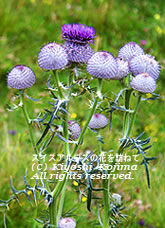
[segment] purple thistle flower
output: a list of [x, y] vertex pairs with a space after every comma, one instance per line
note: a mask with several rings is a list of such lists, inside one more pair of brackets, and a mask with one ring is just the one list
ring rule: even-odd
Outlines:
[[129, 74], [129, 69], [128, 62], [123, 60], [122, 58], [118, 57], [116, 58], [118, 66], [118, 70], [116, 75], [115, 78], [112, 78], [117, 80], [119, 79], [122, 79], [123, 78]]
[[14, 67], [13, 67], [9, 73], [7, 77], [7, 83], [9, 87], [17, 89], [25, 89], [31, 87], [36, 81], [35, 75], [31, 69], [31, 68], [28, 67], [24, 65], [18, 65]]
[[130, 84], [131, 87], [136, 90], [143, 93], [150, 93], [154, 92], [154, 91], [156, 88], [156, 82], [150, 75], [146, 73], [141, 73], [143, 74], [139, 74], [135, 77], [133, 79]]
[[81, 63], [86, 63], [88, 60], [94, 53], [93, 49], [90, 47], [88, 43], [94, 44], [93, 43], [93, 41], [95, 37], [95, 31], [93, 27], [89, 27], [81, 24], [66, 24], [62, 26], [62, 38], [66, 40], [66, 41], [63, 45], [68, 55], [68, 58], [70, 62]]
[[144, 54], [144, 52], [143, 48], [140, 47], [137, 43], [133, 42], [130, 42], [126, 44], [119, 50], [118, 54], [118, 58], [119, 57], [123, 58], [123, 60], [128, 61], [130, 61], [132, 57], [137, 56], [143, 54]]
[[74, 219], [72, 218], [61, 218], [58, 223], [59, 228], [75, 228], [76, 227], [76, 223]]
[[89, 60], [87, 64], [87, 72], [93, 76], [97, 78], [112, 79], [114, 79], [117, 73], [118, 67], [117, 61], [116, 60], [111, 53], [110, 53], [103, 51], [99, 51], [101, 52], [96, 52]]
[[72, 120], [69, 120], [68, 123], [68, 130], [72, 131], [71, 132], [71, 137], [74, 141], [75, 140], [80, 136], [81, 130], [81, 129], [79, 125], [76, 121]]
[[62, 29], [62, 38], [66, 40], [71, 42], [84, 44], [91, 43], [93, 44], [93, 41], [95, 37], [95, 31], [93, 27], [89, 27], [85, 25], [79, 24], [64, 24], [61, 29]]
[[61, 69], [65, 67], [68, 63], [68, 58], [67, 54], [65, 50], [61, 45], [57, 44], [54, 42], [50, 43], [49, 43], [42, 47], [41, 50], [38, 55], [38, 63], [40, 67], [45, 69], [48, 70], [52, 70]]
[[96, 113], [96, 114], [93, 115], [89, 123], [88, 127], [94, 130], [102, 129], [108, 125], [108, 120], [104, 115]]
[[140, 55], [133, 58], [131, 60], [129, 64], [130, 71], [136, 76], [137, 75], [146, 72], [144, 73], [148, 73], [153, 79], [157, 80], [159, 77], [160, 71], [160, 67], [159, 63], [155, 60], [153, 56], [147, 54], [145, 55]]

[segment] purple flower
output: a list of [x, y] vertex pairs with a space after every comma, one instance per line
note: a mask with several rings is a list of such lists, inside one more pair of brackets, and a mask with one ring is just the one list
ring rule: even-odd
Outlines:
[[117, 73], [118, 67], [117, 61], [116, 60], [111, 53], [110, 53], [103, 51], [99, 51], [101, 52], [96, 52], [89, 60], [87, 64], [87, 72], [93, 76], [97, 78], [112, 79], [114, 79]]
[[16, 130], [9, 130], [8, 134], [9, 132], [9, 135], [16, 135], [17, 131], [16, 133]]
[[144, 219], [140, 219], [138, 223], [140, 226], [144, 226], [145, 224], [145, 223]]
[[130, 61], [132, 57], [137, 56], [143, 54], [144, 54], [144, 52], [143, 48], [140, 47], [137, 43], [133, 42], [130, 42], [126, 44], [119, 50], [118, 54], [118, 58], [119, 57], [123, 58], [123, 60], [128, 61]]
[[76, 227], [76, 223], [73, 218], [63, 218], [59, 220], [58, 224], [59, 228], [75, 228]]
[[141, 40], [140, 43], [142, 46], [145, 46], [147, 42], [146, 40]]
[[160, 67], [159, 63], [155, 60], [153, 56], [147, 54], [145, 55], [140, 55], [133, 58], [131, 60], [129, 64], [130, 71], [136, 76], [137, 75], [143, 73], [148, 73], [154, 80], [158, 79], [160, 72]]
[[96, 113], [96, 114], [93, 115], [89, 123], [88, 127], [94, 130], [102, 129], [103, 128], [107, 126], [108, 124], [108, 120], [104, 115]]
[[156, 81], [150, 76], [148, 75], [150, 74], [144, 73], [140, 73], [142, 74], [138, 74], [136, 77], [135, 76], [132, 80], [130, 84], [131, 87], [136, 90], [143, 93], [150, 93], [154, 92], [154, 91], [156, 88]]
[[93, 41], [95, 37], [95, 31], [93, 27], [89, 27], [85, 25], [79, 24], [64, 24], [62, 27], [62, 38], [68, 41], [76, 43], [80, 43], [84, 44], [91, 43], [93, 44]]
[[80, 136], [81, 130], [81, 129], [79, 125], [76, 121], [72, 120], [69, 120], [68, 123], [68, 130], [72, 131], [71, 132], [71, 137], [74, 141], [75, 140]]
[[38, 63], [40, 67], [45, 69], [48, 70], [52, 70], [61, 69], [65, 67], [68, 63], [68, 57], [66, 52], [64, 48], [60, 45], [53, 42], [54, 43], [49, 43], [42, 47], [41, 50], [38, 55]]
[[31, 87], [36, 81], [35, 75], [34, 74], [32, 70], [28, 67], [24, 65], [18, 65], [14, 67], [13, 67], [9, 73], [7, 77], [7, 83], [9, 87], [17, 89], [25, 89]]
[[115, 78], [112, 78], [117, 80], [119, 79], [122, 79], [123, 78], [129, 74], [129, 71], [128, 62], [123, 60], [122, 58], [118, 57], [116, 58], [118, 66], [118, 70], [116, 75]]
[[93, 41], [95, 37], [95, 31], [93, 27], [89, 27], [81, 24], [66, 24], [62, 26], [62, 38], [66, 40], [66, 41], [63, 45], [68, 55], [68, 58], [70, 62], [81, 63], [86, 63], [88, 60], [94, 53], [93, 49], [90, 47], [88, 43], [92, 43], [93, 45]]

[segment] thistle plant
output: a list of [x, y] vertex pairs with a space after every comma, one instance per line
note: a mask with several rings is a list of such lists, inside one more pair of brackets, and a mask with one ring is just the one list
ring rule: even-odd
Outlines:
[[[94, 201], [96, 206], [98, 221], [98, 225], [104, 228], [115, 227], [125, 219], [126, 215], [122, 212], [124, 208], [121, 196], [117, 193], [112, 192], [110, 183], [116, 180], [111, 179], [112, 169], [105, 168], [109, 165], [114, 166], [118, 164], [116, 160], [116, 155], [124, 155], [128, 147], [136, 154], [141, 155], [142, 159], [141, 163], [144, 167], [146, 172], [148, 187], [150, 187], [150, 178], [149, 174], [148, 163], [155, 158], [146, 156], [146, 151], [152, 146], [147, 144], [150, 142], [150, 138], [142, 139], [143, 133], [134, 138], [132, 133], [136, 117], [141, 100], [152, 99], [144, 97], [146, 93], [151, 93], [153, 100], [161, 97], [153, 93], [156, 88], [156, 82], [160, 73], [160, 68], [159, 64], [152, 56], [145, 54], [143, 49], [139, 45], [134, 42], [130, 42], [124, 45], [119, 51], [117, 57], [106, 51], [101, 51], [95, 52], [90, 45], [94, 45], [95, 31], [92, 27], [79, 24], [67, 24], [62, 26], [62, 37], [65, 43], [61, 44], [52, 41], [41, 48], [38, 55], [38, 64], [42, 70], [48, 70], [47, 95], [49, 102], [50, 108], [40, 111], [35, 119], [30, 118], [25, 105], [26, 99], [30, 99], [33, 103], [39, 101], [30, 97], [24, 92], [34, 84], [36, 79], [34, 73], [29, 67], [22, 65], [15, 66], [9, 73], [7, 77], [7, 83], [9, 87], [14, 88], [18, 90], [18, 105], [14, 104], [9, 106], [10, 111], [21, 108], [23, 112], [29, 131], [29, 135], [34, 150], [31, 154], [35, 153], [38, 164], [43, 168], [43, 157], [48, 155], [48, 148], [58, 139], [63, 146], [61, 153], [63, 160], [57, 160], [55, 165], [61, 165], [62, 168], [59, 175], [63, 179], [55, 178], [55, 174], [50, 172], [55, 169], [49, 165], [46, 172], [46, 178], [42, 178], [41, 174], [46, 171], [42, 168], [30, 179], [36, 179], [33, 187], [27, 182], [28, 174], [28, 166], [25, 172], [24, 181], [25, 188], [22, 190], [15, 190], [13, 178], [11, 180], [11, 188], [13, 195], [7, 200], [0, 200], [0, 206], [6, 208], [4, 215], [6, 214], [11, 202], [15, 200], [19, 201], [19, 195], [24, 194], [30, 202], [29, 190], [35, 202], [39, 201], [41, 196], [46, 201], [47, 210], [44, 217], [40, 218], [33, 218], [44, 227], [75, 228], [77, 219], [72, 212], [75, 206], [66, 213], [63, 209], [68, 187], [74, 180], [77, 185], [77, 190], [80, 197], [86, 197], [87, 201], [87, 209], [89, 212], [94, 211], [92, 201]], [[101, 160], [104, 145], [108, 140], [101, 135], [103, 129], [109, 131], [107, 125], [110, 124], [110, 130], [113, 131], [113, 118], [114, 112], [118, 111], [123, 114], [123, 134], [120, 140], [118, 150], [113, 152], [114, 159], [110, 165], [108, 159], [110, 147], [108, 151], [104, 151], [105, 157], [104, 161]], [[70, 113], [70, 103], [74, 104], [75, 96], [79, 96], [84, 101], [83, 106], [89, 101], [89, 108], [84, 118], [85, 122], [83, 126], [80, 120], [71, 120]], [[84, 151], [80, 148], [85, 141], [86, 133], [89, 128], [95, 136], [96, 149], [84, 156]], [[104, 88], [105, 83], [111, 85], [114, 80], [119, 80], [124, 83], [124, 87], [109, 98]], [[37, 139], [34, 136], [34, 121], [41, 130], [41, 137]], [[66, 72], [67, 82], [63, 84], [59, 75], [64, 71]], [[131, 99], [133, 96], [138, 101], [132, 110]], [[92, 81], [97, 81], [97, 87], [92, 87]], [[57, 159], [58, 151], [53, 151]], [[92, 159], [95, 154], [97, 159]], [[4, 219], [5, 227], [6, 223]]]

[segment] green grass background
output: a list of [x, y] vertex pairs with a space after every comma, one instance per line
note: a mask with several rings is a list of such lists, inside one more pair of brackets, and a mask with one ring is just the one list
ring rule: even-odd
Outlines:
[[[36, 84], [27, 93], [34, 97], [42, 97], [44, 101], [47, 92], [46, 85], [48, 73], [41, 71], [37, 64], [37, 55], [41, 46], [51, 41], [62, 42], [61, 37], [61, 26], [66, 23], [80, 23], [95, 27], [96, 35], [95, 50], [106, 50], [113, 53], [116, 57], [119, 48], [127, 42], [134, 41], [140, 44], [141, 40], [146, 40], [147, 42], [144, 48], [146, 52], [154, 55], [161, 65], [161, 74], [157, 84], [156, 92], [165, 97], [164, 87], [165, 83], [165, 54], [165, 19], [164, 15], [165, 11], [165, 5], [164, 1], [144, 0], [145, 1], [99, 0], [69, 0], [65, 1], [55, 0], [7, 0], [9, 1], [1, 0], [0, 3], [0, 115], [0, 199], [7, 199], [11, 193], [9, 181], [11, 175], [14, 180], [14, 186], [18, 189], [23, 188], [23, 178], [26, 167], [29, 167], [29, 177], [32, 158], [32, 150], [28, 135], [28, 131], [24, 121], [22, 113], [18, 110], [14, 112], [7, 112], [5, 106], [10, 101], [16, 90], [6, 88], [6, 76], [9, 70], [16, 64], [24, 64], [30, 66], [36, 74], [37, 80]], [[164, 154], [165, 122], [164, 115], [165, 105], [163, 101], [152, 101], [148, 102], [142, 102], [138, 113], [133, 135], [136, 136], [144, 130], [146, 137], [151, 136], [151, 142], [153, 146], [148, 153], [152, 156], [157, 156], [157, 160], [153, 162], [150, 167], [151, 181], [151, 190], [147, 189], [146, 179], [144, 169], [139, 164], [138, 171], [134, 174], [135, 180], [116, 181], [111, 186], [113, 191], [122, 194], [124, 203], [127, 207], [125, 211], [128, 215], [128, 219], [120, 227], [139, 227], [138, 222], [141, 218], [145, 220], [146, 227], [165, 227], [165, 186], [164, 177], [165, 161]], [[36, 209], [34, 204], [29, 204], [26, 199], [22, 197], [20, 207], [15, 201], [7, 213], [7, 223], [8, 227], [41, 227], [32, 219], [37, 216], [40, 210], [45, 208], [44, 203], [39, 204]], [[113, 118], [112, 132], [104, 130], [103, 132], [106, 142], [104, 149], [114, 149], [114, 152], [118, 147], [118, 141], [122, 134], [122, 113], [115, 112]], [[96, 215], [87, 212], [85, 203], [79, 202], [78, 207], [74, 213], [76, 214], [77, 227], [83, 228], [90, 227], [95, 228]], [[83, 122], [87, 108], [87, 102], [77, 98], [75, 102], [71, 104], [70, 113], [77, 113], [76, 119]], [[75, 205], [79, 200], [78, 194], [69, 194], [75, 191], [75, 187], [71, 185], [67, 188], [69, 193], [66, 197], [65, 210], [72, 208], [74, 201]], [[94, 150], [95, 146], [95, 135], [88, 131], [81, 150], [84, 151], [88, 149]], [[113, 96], [112, 92], [118, 93], [121, 87], [119, 82], [109, 82], [104, 84], [104, 91]], [[39, 110], [44, 107], [41, 102], [33, 104], [29, 101], [27, 101], [28, 110], [31, 116], [35, 117]], [[61, 149], [59, 145], [60, 141], [54, 138], [48, 153], [52, 153]], [[8, 134], [8, 130], [16, 130], [17, 134], [14, 136]], [[0, 227], [3, 227], [3, 214], [0, 212]], [[40, 136], [40, 131], [36, 128], [35, 133], [36, 138]], [[64, 73], [61, 80], [65, 80]]]

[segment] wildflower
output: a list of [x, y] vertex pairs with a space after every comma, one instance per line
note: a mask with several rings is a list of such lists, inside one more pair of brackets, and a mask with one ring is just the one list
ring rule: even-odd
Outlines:
[[145, 223], [144, 219], [140, 219], [138, 223], [140, 226], [144, 226], [145, 224]]
[[156, 26], [155, 28], [156, 32], [160, 35], [162, 35], [163, 31], [160, 27], [161, 26]]
[[145, 55], [140, 55], [133, 58], [131, 60], [129, 64], [130, 71], [136, 76], [137, 75], [143, 73], [148, 73], [153, 79], [157, 80], [159, 76], [160, 72], [160, 67], [159, 63], [155, 60], [153, 56], [147, 54]]
[[72, 113], [71, 116], [72, 118], [76, 118], [77, 116], [77, 114], [76, 113]]
[[49, 43], [42, 47], [40, 53], [39, 51], [38, 59], [38, 63], [40, 67], [45, 69], [48, 70], [52, 70], [61, 69], [65, 67], [68, 63], [68, 58], [67, 54], [65, 50], [61, 45], [57, 44], [54, 42], [50, 43]]
[[86, 202], [87, 201], [87, 197], [83, 196], [81, 199], [82, 202]]
[[74, 219], [72, 218], [61, 218], [58, 223], [59, 228], [75, 228], [76, 227], [76, 223]]
[[142, 46], [145, 46], [147, 42], [146, 40], [141, 40], [140, 43]]
[[155, 14], [154, 16], [155, 20], [160, 20], [160, 15], [159, 14]]
[[101, 52], [96, 52], [89, 60], [87, 64], [87, 72], [93, 76], [97, 78], [112, 79], [114, 79], [117, 73], [118, 67], [117, 61], [113, 56], [112, 54], [104, 51], [99, 51]]
[[13, 67], [9, 73], [7, 77], [7, 83], [9, 87], [17, 89], [25, 89], [30, 87], [34, 84], [36, 80], [35, 76], [33, 72], [29, 67], [22, 65], [18, 65], [14, 67]]
[[96, 114], [93, 115], [89, 123], [88, 127], [95, 130], [100, 129], [101, 129], [105, 128], [108, 124], [108, 120], [104, 115], [96, 113]]
[[135, 77], [133, 79], [130, 84], [131, 87], [136, 90], [143, 93], [150, 93], [154, 92], [154, 91], [156, 88], [156, 82], [150, 75], [146, 73], [141, 73], [143, 74], [139, 74]]
[[89, 27], [81, 24], [66, 24], [62, 26], [62, 38], [67, 41], [63, 44], [63, 45], [68, 55], [69, 60], [70, 62], [81, 63], [86, 63], [91, 56], [92, 56], [94, 52], [92, 48], [89, 45], [90, 42], [92, 45], [95, 37], [95, 31], [93, 27]]
[[128, 61], [130, 61], [132, 57], [137, 56], [143, 54], [144, 54], [144, 52], [143, 48], [140, 47], [137, 43], [133, 42], [130, 42], [126, 44], [119, 50], [118, 54], [118, 58], [119, 57], [123, 58], [123, 60]]
[[69, 120], [68, 123], [68, 128], [71, 132], [71, 137], [74, 141], [76, 139], [80, 136], [81, 130], [81, 129], [79, 125], [76, 121], [73, 120]]
[[16, 130], [9, 130], [8, 134], [9, 132], [9, 135], [16, 135], [17, 131], [16, 133]]
[[73, 183], [73, 185], [77, 187], [79, 185], [77, 181], [74, 180]]
[[129, 74], [129, 71], [128, 62], [123, 60], [122, 58], [118, 57], [116, 58], [118, 66], [118, 70], [116, 76], [113, 78], [111, 79], [118, 79], [116, 80], [121, 79], [123, 78]]

